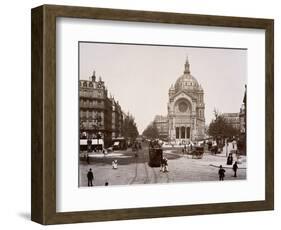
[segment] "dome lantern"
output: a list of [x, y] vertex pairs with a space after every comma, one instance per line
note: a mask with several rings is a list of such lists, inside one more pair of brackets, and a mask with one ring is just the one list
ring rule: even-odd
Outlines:
[[190, 74], [190, 66], [188, 58], [188, 56], [186, 57], [185, 68], [184, 73], [186, 74]]
[[188, 58], [188, 56], [185, 63], [185, 69], [183, 75], [180, 76], [177, 80], [174, 86], [175, 90], [175, 92], [178, 92], [182, 90], [199, 90], [199, 88], [200, 88], [197, 80], [191, 75], [190, 70], [190, 66]]

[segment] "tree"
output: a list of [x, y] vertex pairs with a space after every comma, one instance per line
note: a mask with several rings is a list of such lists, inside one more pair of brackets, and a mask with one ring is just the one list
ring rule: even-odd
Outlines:
[[132, 115], [128, 114], [125, 118], [123, 122], [122, 129], [122, 133], [125, 138], [128, 138], [134, 140], [139, 134], [136, 123], [135, 122], [134, 117]]
[[214, 137], [216, 139], [220, 137], [231, 137], [235, 136], [239, 134], [239, 130], [235, 128], [231, 125], [227, 123], [223, 116], [218, 114], [219, 113], [215, 113], [215, 117], [217, 117], [213, 120], [212, 121], [209, 126], [208, 133], [209, 135]]
[[154, 139], [159, 138], [159, 135], [157, 127], [155, 124], [156, 123], [151, 123], [143, 132], [143, 136], [146, 136], [147, 138]]

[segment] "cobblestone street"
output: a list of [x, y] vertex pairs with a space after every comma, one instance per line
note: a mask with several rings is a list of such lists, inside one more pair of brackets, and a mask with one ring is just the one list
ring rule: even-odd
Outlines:
[[[242, 162], [239, 166], [237, 177], [233, 177], [233, 171], [231, 166], [225, 166], [226, 158], [225, 153], [215, 155], [205, 152], [202, 159], [194, 159], [189, 155], [183, 155], [180, 149], [164, 149], [163, 154], [168, 160], [168, 166], [169, 172], [163, 173], [158, 166], [153, 168], [148, 165], [148, 147], [144, 144], [143, 149], [139, 151], [138, 157], [135, 157], [135, 153], [130, 149], [123, 151], [115, 151], [111, 153], [105, 154], [98, 152], [90, 154], [90, 165], [83, 159], [80, 160], [80, 187], [87, 186], [87, 173], [90, 168], [93, 170], [94, 178], [94, 186], [104, 186], [107, 181], [109, 185], [151, 184], [158, 183], [191, 182], [208, 181], [218, 181], [218, 166], [222, 164], [226, 171], [225, 176], [225, 180], [239, 180], [246, 179], [246, 157], [242, 158]], [[118, 160], [118, 168], [113, 170], [112, 166], [112, 160]]]

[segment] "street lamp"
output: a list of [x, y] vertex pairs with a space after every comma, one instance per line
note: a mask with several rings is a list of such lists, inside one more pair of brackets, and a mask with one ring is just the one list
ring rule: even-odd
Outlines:
[[225, 139], [225, 143], [226, 151], [226, 157], [228, 157], [228, 141], [229, 140]]

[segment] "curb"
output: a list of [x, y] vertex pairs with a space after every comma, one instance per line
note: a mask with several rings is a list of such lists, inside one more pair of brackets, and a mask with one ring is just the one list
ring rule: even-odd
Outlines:
[[[208, 165], [214, 167], [218, 168], [221, 166], [210, 164]], [[232, 166], [227, 166], [225, 167], [222, 168], [228, 169], [232, 169]], [[239, 167], [238, 170], [241, 169], [248, 169], [245, 167]]]

